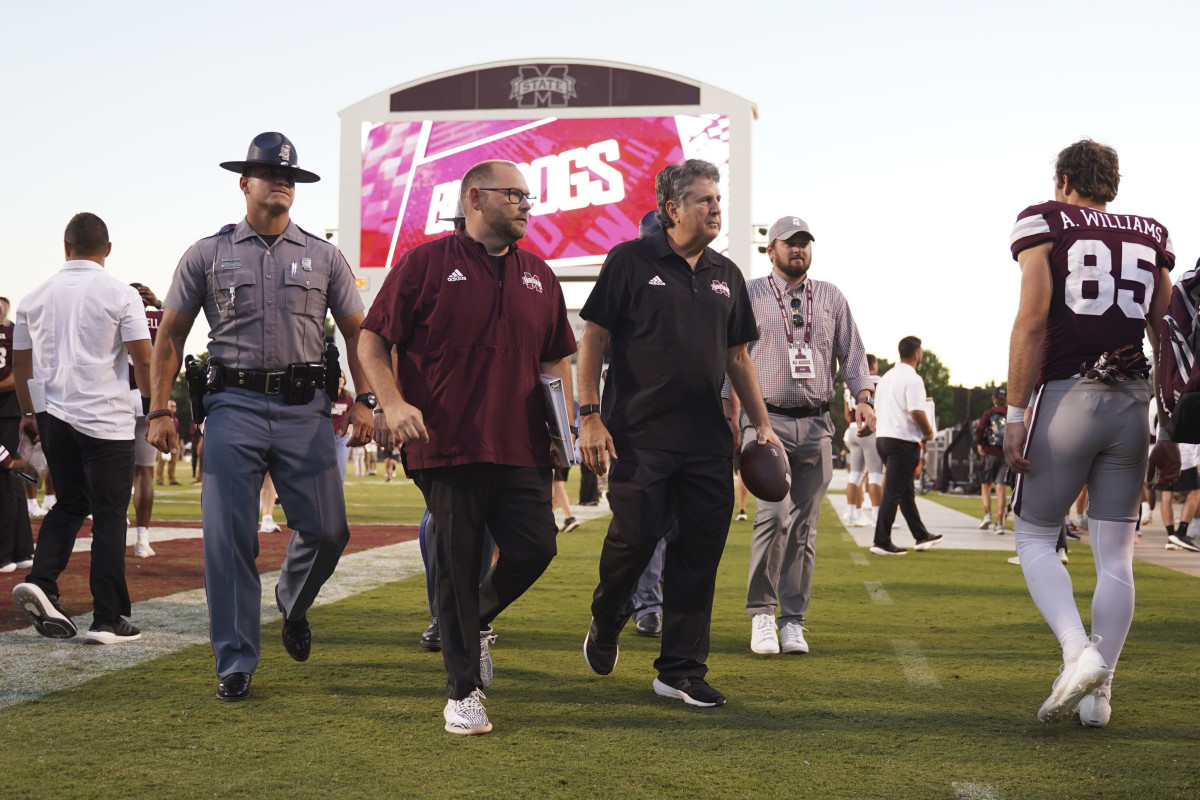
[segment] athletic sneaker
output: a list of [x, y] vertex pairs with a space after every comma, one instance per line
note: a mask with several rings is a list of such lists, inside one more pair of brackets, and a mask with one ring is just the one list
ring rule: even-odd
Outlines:
[[588, 632], [585, 637], [584, 648], [585, 659], [590, 668], [599, 675], [609, 675], [614, 669], [619, 657], [619, 648], [616, 635], [606, 639], [601, 635], [598, 627], [593, 617]]
[[1153, 516], [1153, 512], [1148, 502], [1143, 502], [1141, 505], [1141, 513], [1140, 522], [1143, 526], [1151, 523]]
[[858, 520], [858, 508], [854, 506], [848, 506], [847, 510], [843, 518], [844, 526], [848, 527], [855, 526]]
[[987, 530], [993, 525], [993, 520], [991, 514], [987, 513], [979, 525], [979, 530]]
[[493, 668], [489, 645], [495, 642], [496, 637], [493, 630], [490, 626], [486, 631], [480, 631], [480, 679], [481, 687], [486, 689], [491, 687], [493, 680]]
[[1200, 544], [1191, 537], [1186, 534], [1181, 534], [1177, 533], [1168, 535], [1168, 541], [1184, 549], [1196, 552], [1200, 552]]
[[38, 633], [49, 638], [64, 639], [73, 637], [77, 632], [77, 628], [60, 604], [58, 596], [49, 596], [37, 585], [30, 583], [21, 583], [14, 587], [12, 596], [15, 604], [30, 616]]
[[1007, 559], [1007, 563], [1012, 564], [1010, 565], [1020, 566], [1020, 560], [1019, 556], [1014, 556]]
[[1006, 532], [1006, 527], [1002, 524], [997, 524], [993, 527], [991, 532], [995, 535], [1004, 535]]
[[753, 617], [752, 624], [752, 636], [751, 647], [752, 651], [758, 654], [778, 654], [780, 650], [775, 619], [772, 614], [758, 614]]
[[134, 550], [134, 556], [138, 558], [154, 557], [155, 552], [150, 545], [148, 532], [144, 533], [139, 532], [137, 535]]
[[260, 533], [271, 533], [280, 532], [281, 530], [280, 526], [270, 517], [264, 517], [261, 522], [258, 531]]
[[491, 731], [492, 727], [481, 700], [486, 698], [481, 690], [477, 689], [461, 700], [448, 700], [444, 710], [445, 730], [454, 734], [467, 735], [483, 734]]
[[108, 623], [101, 623], [95, 620], [84, 637], [86, 644], [113, 644], [140, 639], [140, 630], [132, 625], [122, 618], [118, 617], [115, 621]]
[[578, 528], [581, 523], [573, 516], [565, 519], [561, 533], [568, 533]]
[[16, 569], [27, 569], [33, 566], [33, 558], [29, 558], [19, 561], [15, 563]]
[[748, 520], [748, 517], [746, 511], [738, 511], [735, 520], [738, 521], [744, 521]]
[[809, 646], [804, 637], [804, 628], [801, 623], [794, 621], [787, 621], [780, 629], [780, 648], [782, 653], [809, 653]]
[[869, 552], [878, 555], [903, 555], [907, 553], [907, 549], [895, 546], [893, 543], [889, 542], [885, 545], [874, 545], [869, 548]]
[[944, 540], [944, 535], [938, 534], [934, 534], [920, 541], [915, 544], [914, 549], [918, 551], [922, 551], [927, 550]]
[[1172, 542], [1168, 539], [1164, 546], [1164, 549], [1169, 550], [1183, 550], [1183, 547]]
[[1109, 669], [1097, 650], [1102, 638], [1093, 634], [1078, 658], [1072, 662], [1063, 664], [1058, 677], [1053, 684], [1052, 693], [1042, 705], [1036, 717], [1042, 722], [1051, 722], [1069, 718], [1074, 714], [1083, 697], [1100, 687], [1108, 679]]
[[1079, 718], [1082, 725], [1089, 727], [1103, 727], [1107, 725], [1111, 716], [1111, 710], [1109, 692], [1102, 686], [1094, 690], [1082, 698], [1078, 707]]
[[654, 693], [660, 696], [676, 699], [682, 699], [686, 704], [701, 707], [714, 707], [723, 705], [726, 701], [724, 695], [710, 686], [702, 678], [682, 678], [671, 686], [657, 678], [652, 683]]
[[1066, 550], [1057, 550], [1058, 557], [1061, 563], [1065, 565], [1069, 563], [1069, 558]]
[[45, 516], [47, 510], [40, 506], [36, 500], [28, 500], [28, 513], [31, 518], [40, 518]]

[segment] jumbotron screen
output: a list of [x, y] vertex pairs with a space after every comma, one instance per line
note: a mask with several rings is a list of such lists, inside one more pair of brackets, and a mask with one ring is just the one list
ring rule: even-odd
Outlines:
[[[520, 245], [557, 267], [599, 265], [613, 245], [636, 237], [640, 218], [656, 206], [654, 178], [663, 167], [692, 157], [716, 163], [722, 173], [722, 193], [727, 195], [729, 148], [729, 120], [724, 115], [581, 119], [549, 117], [533, 120], [414, 121], [364, 124], [362, 150], [361, 267], [384, 267], [395, 263], [408, 249], [451, 231], [462, 177], [471, 166], [483, 160], [500, 159], [516, 162], [536, 198], [527, 235]], [[722, 253], [728, 250], [728, 239], [725, 230], [711, 246]]]

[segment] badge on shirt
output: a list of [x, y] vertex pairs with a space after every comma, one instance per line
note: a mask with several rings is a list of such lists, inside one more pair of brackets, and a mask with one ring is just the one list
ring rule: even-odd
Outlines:
[[224, 270], [241, 268], [241, 261], [240, 257], [236, 257], [232, 258], [221, 258], [221, 268]]
[[807, 345], [798, 346], [793, 345], [788, 348], [788, 357], [791, 375], [795, 379], [810, 379], [815, 377], [815, 372], [811, 347]]
[[305, 271], [312, 271], [312, 266], [310, 258], [301, 258], [301, 269]]

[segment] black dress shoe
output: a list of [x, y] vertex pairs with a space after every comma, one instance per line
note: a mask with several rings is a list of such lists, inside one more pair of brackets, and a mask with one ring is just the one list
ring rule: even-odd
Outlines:
[[636, 623], [636, 631], [639, 636], [658, 638], [662, 637], [662, 624], [661, 615], [657, 613], [650, 613], [640, 618]]
[[277, 607], [284, 616], [282, 632], [282, 642], [286, 651], [295, 661], [303, 662], [308, 659], [311, 649], [311, 631], [306, 616], [296, 620], [288, 620], [279, 597], [279, 590], [277, 585], [275, 591]]
[[425, 649], [435, 652], [441, 650], [440, 627], [436, 616], [431, 622], [420, 638], [420, 646]]
[[251, 673], [234, 672], [221, 679], [216, 694], [218, 700], [229, 702], [234, 702], [246, 699], [250, 694]]

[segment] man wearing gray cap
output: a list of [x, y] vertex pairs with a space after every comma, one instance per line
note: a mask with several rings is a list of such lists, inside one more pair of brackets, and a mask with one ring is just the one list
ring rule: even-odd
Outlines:
[[863, 344], [844, 295], [833, 284], [808, 278], [814, 238], [805, 220], [789, 215], [776, 221], [769, 229], [767, 253], [773, 270], [766, 276], [750, 280], [747, 286], [759, 333], [758, 340], [747, 343], [773, 429], [789, 455], [792, 479], [789, 496], [780, 502], [758, 501], [753, 527], [746, 609], [752, 620], [751, 650], [760, 654], [807, 653], [810, 648], [803, 635], [815, 560], [816, 525], [819, 508], [831, 479], [833, 425], [828, 412], [834, 393], [833, 377], [839, 366], [857, 403], [856, 413], [863, 436], [875, 430], [871, 382]]
[[245, 219], [193, 244], [182, 258], [167, 295], [152, 360], [152, 396], [148, 440], [165, 453], [177, 444], [177, 434], [166, 409], [188, 333], [201, 309], [210, 325], [209, 362], [203, 386], [189, 387], [202, 395], [206, 418], [202, 505], [205, 581], [220, 701], [246, 699], [259, 657], [261, 583], [256, 565], [258, 495], [268, 469], [293, 532], [275, 591], [276, 604], [284, 616], [282, 639], [286, 650], [297, 662], [308, 659], [312, 639], [305, 613], [332, 572], [349, 537], [326, 386], [337, 387], [335, 364], [325, 361], [324, 319], [328, 308], [346, 342], [348, 366], [359, 394], [349, 412], [353, 434], [346, 446], [362, 445], [370, 438], [375, 401], [359, 362], [356, 348], [364, 307], [345, 257], [322, 237], [304, 232], [289, 219], [296, 183], [315, 183], [320, 177], [297, 166], [296, 147], [280, 133], [268, 132], [254, 138], [244, 161], [223, 162], [220, 167], [241, 174], [239, 185], [247, 206]]

